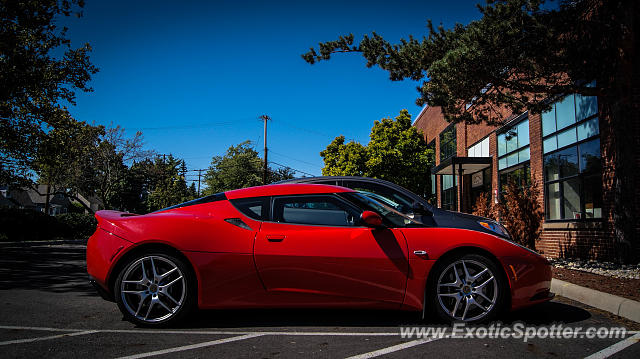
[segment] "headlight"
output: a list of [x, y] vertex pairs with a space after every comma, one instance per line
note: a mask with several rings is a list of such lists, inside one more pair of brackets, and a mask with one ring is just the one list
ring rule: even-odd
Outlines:
[[500, 224], [496, 222], [492, 221], [478, 221], [479, 224], [483, 227], [497, 234], [507, 238], [511, 238], [506, 228]]

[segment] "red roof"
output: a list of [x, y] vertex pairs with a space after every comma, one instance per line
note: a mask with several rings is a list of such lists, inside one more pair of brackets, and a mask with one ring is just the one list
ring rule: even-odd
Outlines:
[[232, 199], [252, 197], [279, 195], [313, 194], [350, 192], [354, 192], [353, 190], [343, 187], [330, 185], [316, 184], [276, 184], [272, 185], [269, 185], [245, 188], [229, 191], [225, 193], [228, 199]]

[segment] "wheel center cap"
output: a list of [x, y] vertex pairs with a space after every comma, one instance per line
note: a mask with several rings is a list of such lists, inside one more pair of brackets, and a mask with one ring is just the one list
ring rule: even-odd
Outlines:
[[462, 290], [463, 294], [467, 295], [471, 293], [471, 287], [468, 285], [464, 285], [461, 290]]
[[149, 291], [154, 292], [154, 293], [158, 290], [158, 286], [155, 284], [151, 284], [149, 287]]

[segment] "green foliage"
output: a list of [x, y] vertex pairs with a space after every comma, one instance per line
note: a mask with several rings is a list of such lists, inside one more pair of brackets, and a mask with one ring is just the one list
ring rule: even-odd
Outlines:
[[146, 164], [144, 170], [147, 176], [147, 189], [146, 208], [149, 212], [154, 211], [187, 201], [195, 198], [197, 194], [188, 187], [185, 180], [186, 166], [184, 161], [170, 155], [168, 156], [156, 156], [153, 162], [149, 161]]
[[47, 215], [42, 212], [25, 209], [5, 208], [0, 208], [0, 241], [23, 241], [65, 239], [87, 239], [95, 230], [97, 222], [92, 214], [86, 214], [70, 213], [57, 216], [51, 216]]
[[82, 0], [59, 1], [55, 0], [29, 1], [0, 1], [0, 83], [2, 84], [0, 92], [0, 183], [25, 184], [30, 182], [30, 175], [38, 150], [47, 136], [49, 130], [68, 125], [70, 117], [64, 103], [74, 104], [75, 91], [91, 91], [87, 84], [98, 69], [89, 62], [90, 45], [86, 44], [80, 48], [72, 49], [69, 41], [66, 37], [66, 28], [59, 28], [56, 24], [60, 16], [68, 16], [84, 5]]
[[[205, 176], [205, 181], [207, 188], [203, 193], [210, 194], [241, 188], [262, 185], [263, 162], [258, 153], [253, 147], [250, 141], [246, 141], [234, 146], [230, 146], [224, 156], [213, 156], [211, 164]], [[268, 168], [268, 182], [270, 183], [292, 178], [294, 173], [290, 168], [280, 168], [276, 170]]]
[[338, 136], [329, 144], [325, 150], [320, 153], [324, 160], [325, 165], [321, 173], [326, 176], [363, 176], [366, 172], [367, 152], [367, 148], [359, 143], [352, 141], [345, 144], [345, 136]]
[[95, 165], [94, 161], [97, 148], [105, 129], [101, 126], [96, 127], [70, 119], [60, 122], [59, 126], [49, 131], [38, 147], [33, 167], [38, 174], [40, 183], [55, 185], [54, 191], [58, 192], [87, 193], [92, 193], [97, 183]]
[[427, 192], [428, 181], [431, 167], [434, 163], [433, 150], [428, 148], [423, 136], [411, 124], [411, 117], [407, 110], [402, 110], [395, 120], [387, 118], [374, 122], [370, 136], [370, 141], [366, 147], [352, 141], [346, 144], [344, 136], [336, 137], [320, 155], [324, 158], [325, 166], [322, 171], [323, 175], [332, 176], [350, 175], [370, 177], [384, 179], [398, 184], [419, 194]]
[[75, 213], [66, 213], [54, 217], [62, 226], [64, 231], [62, 237], [76, 239], [85, 239], [91, 236], [96, 231], [97, 222], [93, 214]]

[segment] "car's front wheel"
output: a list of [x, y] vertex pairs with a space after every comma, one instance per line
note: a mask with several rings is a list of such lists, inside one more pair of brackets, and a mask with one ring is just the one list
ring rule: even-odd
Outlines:
[[194, 290], [195, 284], [188, 266], [180, 259], [166, 253], [154, 252], [136, 256], [128, 260], [122, 268], [116, 281], [114, 291], [117, 304], [127, 320], [139, 325], [150, 326], [161, 326], [176, 323], [187, 315], [194, 306], [196, 300]]
[[503, 309], [506, 293], [508, 287], [498, 267], [489, 259], [484, 256], [475, 254], [468, 254], [459, 257], [451, 258], [439, 264], [436, 269], [434, 280], [429, 291], [430, 297], [430, 304], [440, 318], [448, 322], [460, 321], [472, 323], [483, 322], [491, 320]]

